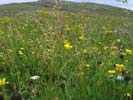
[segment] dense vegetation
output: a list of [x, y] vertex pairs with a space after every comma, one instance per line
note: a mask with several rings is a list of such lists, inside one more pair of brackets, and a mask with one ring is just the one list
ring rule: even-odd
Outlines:
[[[99, 10], [97, 9], [93, 10], [87, 6], [90, 10], [89, 14], [85, 12], [77, 9], [80, 6], [72, 4], [71, 9], [65, 9], [66, 6], [60, 10], [49, 7], [47, 8], [34, 3], [29, 3], [27, 4], [19, 4], [1, 6], [3, 10], [9, 7], [18, 11], [14, 12], [18, 14], [8, 17], [10, 16], [1, 17], [0, 24], [0, 92], [0, 98], [5, 98], [5, 100], [10, 100], [11, 97], [13, 100], [17, 100], [13, 98], [28, 100], [128, 100], [132, 100], [133, 90], [133, 67], [133, 61], [132, 63], [133, 55], [133, 39], [131, 18], [132, 14], [127, 16], [127, 15], [120, 13], [116, 13], [124, 11], [116, 8], [109, 8], [110, 12], [107, 12], [104, 6]], [[19, 5], [29, 5], [22, 9], [28, 8], [27, 13], [19, 13], [19, 9], [15, 9], [17, 5], [22, 10]], [[34, 6], [34, 12], [32, 8], [33, 4], [39, 6]], [[81, 4], [83, 8], [85, 4]]]

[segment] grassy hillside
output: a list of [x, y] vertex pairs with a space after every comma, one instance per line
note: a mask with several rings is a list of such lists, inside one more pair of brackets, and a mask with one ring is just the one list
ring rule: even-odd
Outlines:
[[[127, 11], [123, 9], [115, 7], [99, 4], [91, 3], [82, 3], [66, 2], [62, 2], [62, 10], [69, 11], [81, 12], [86, 13], [105, 14], [103, 15], [107, 14], [105, 15], [121, 16], [125, 16], [125, 15]], [[17, 4], [18, 3], [4, 5], [0, 5], [0, 16], [13, 15], [17, 13], [28, 12], [32, 11], [39, 10], [44, 7], [52, 8], [53, 7], [53, 3], [49, 2], [29, 2], [31, 3], [27, 3]], [[130, 16], [132, 16], [133, 18], [133, 12], [129, 11], [130, 12]]]
[[[52, 9], [50, 5], [47, 5], [47, 7], [40, 7], [45, 4], [29, 3], [30, 4], [18, 4], [7, 5], [1, 6], [5, 11], [13, 9], [14, 13], [11, 17], [6, 16], [1, 18], [0, 23], [0, 98], [5, 98], [5, 100], [15, 100], [16, 97], [19, 100], [23, 99], [24, 100], [128, 100], [132, 100], [133, 92], [133, 67], [132, 69], [133, 61], [132, 63], [133, 55], [133, 36], [131, 28], [131, 23], [129, 21], [131, 17], [127, 16], [122, 16], [118, 14], [114, 15], [115, 10], [112, 9], [113, 12], [106, 12], [106, 9], [97, 9], [88, 13], [79, 11], [79, 5], [73, 5], [70, 11], [67, 9], [68, 5], [64, 6], [62, 10], [58, 10]], [[80, 6], [85, 7], [86, 4], [80, 4]], [[15, 13], [21, 12], [21, 13], [15, 15]], [[21, 8], [25, 5], [24, 9]], [[28, 10], [25, 10], [27, 6]], [[89, 7], [84, 9], [90, 9]], [[123, 10], [120, 9], [119, 12]]]
[[[96, 14], [105, 16], [109, 15], [107, 16], [115, 16], [119, 17], [128, 18], [129, 20], [129, 22], [131, 22], [133, 21], [132, 16], [133, 18], [133, 11], [128, 10], [115, 7], [105, 5], [101, 4], [89, 3], [82, 3], [66, 2], [62, 2], [62, 7], [61, 9], [65, 11], [73, 12], [78, 13], [76, 12], [80, 13], [91, 14]], [[4, 5], [0, 5], [0, 18], [4, 17], [5, 16], [14, 16], [15, 14], [22, 13], [27, 14], [31, 14], [31, 15], [36, 11], [43, 9], [43, 7], [49, 8], [53, 8], [53, 3], [46, 1], [48, 2], [45, 1], [41, 2], [33, 2], [17, 4], [18, 3]], [[132, 27], [133, 25], [133, 23], [130, 23], [131, 25]], [[129, 13], [129, 15], [126, 14]]]

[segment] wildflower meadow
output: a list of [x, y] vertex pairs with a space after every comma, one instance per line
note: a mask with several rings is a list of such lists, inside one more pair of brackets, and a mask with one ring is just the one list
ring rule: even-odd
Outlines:
[[122, 16], [113, 16], [94, 14], [88, 14], [77, 12], [66, 11], [60, 10], [45, 8], [37, 11], [30, 15], [24, 14], [17, 14], [13, 16], [6, 16], [0, 19], [0, 100], [133, 100], [133, 35], [130, 21], [126, 18]]

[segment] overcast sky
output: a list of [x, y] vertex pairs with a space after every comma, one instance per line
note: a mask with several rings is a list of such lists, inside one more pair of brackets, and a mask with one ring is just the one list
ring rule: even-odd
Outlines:
[[14, 3], [24, 2], [28, 2], [37, 1], [39, 0], [0, 0], [0, 4], [1, 4]]
[[[124, 8], [131, 9], [133, 10], [133, 0], [128, 0], [128, 5], [125, 3], [118, 2], [114, 0], [66, 0], [64, 1], [68, 1], [81, 2], [86, 1], [98, 3], [102, 4], [106, 4], [110, 5]], [[37, 0], [0, 0], [0, 4], [14, 3], [26, 2], [39, 1]]]
[[94, 2], [97, 3], [110, 5], [124, 8], [131, 9], [133, 10], [133, 0], [128, 0], [128, 4], [126, 3], [119, 2], [115, 0], [65, 0], [68, 1], [81, 2], [85, 2], [83, 1], [87, 2], [86, 1], [90, 2]]

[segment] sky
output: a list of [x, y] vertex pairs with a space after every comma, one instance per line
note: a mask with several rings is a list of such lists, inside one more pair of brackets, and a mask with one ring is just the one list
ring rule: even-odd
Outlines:
[[[68, 1], [81, 2], [85, 1], [88, 2], [93, 2], [97, 3], [110, 5], [119, 7], [124, 8], [130, 9], [133, 10], [133, 0], [128, 0], [128, 4], [126, 3], [116, 2], [118, 1], [112, 0], [66, 0], [64, 1]], [[26, 2], [39, 1], [37, 0], [0, 0], [0, 4], [2, 4], [15, 3]]]
[[128, 0], [128, 4], [126, 3], [119, 2], [115, 0], [65, 0], [68, 1], [81, 2], [85, 2], [83, 1], [88, 2], [92, 2], [96, 3], [105, 4], [118, 7], [125, 8], [132, 10], [133, 10], [133, 0]]
[[0, 4], [3, 4], [14, 3], [27, 2], [37, 1], [39, 0], [0, 0]]

